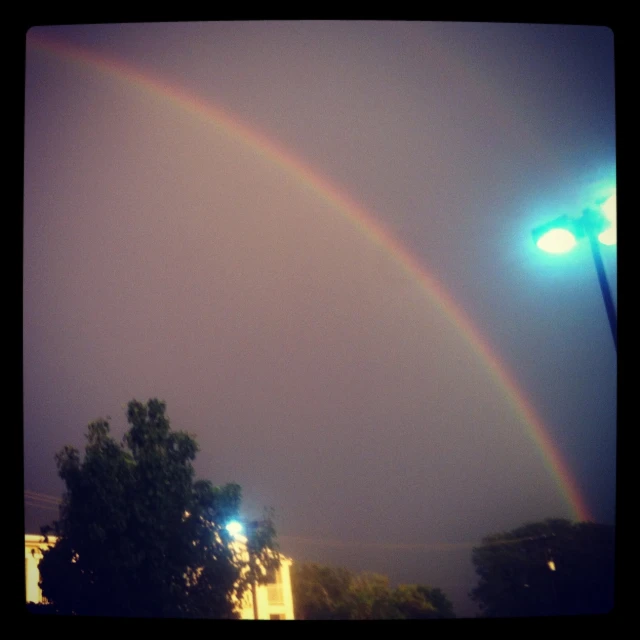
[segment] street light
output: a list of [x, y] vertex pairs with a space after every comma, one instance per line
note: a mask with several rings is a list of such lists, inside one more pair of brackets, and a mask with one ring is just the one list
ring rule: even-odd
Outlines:
[[[255, 564], [248, 537], [244, 536], [244, 540], [249, 560], [249, 564], [252, 575], [251, 587], [252, 589], [252, 594], [253, 614], [254, 620], [258, 620], [257, 585], [256, 587], [255, 572]], [[234, 539], [242, 538], [245, 527], [241, 522], [235, 520], [230, 522], [226, 526], [226, 528], [229, 533]], [[246, 528], [253, 530], [257, 529], [261, 523], [257, 521], [252, 521], [247, 524]]]
[[237, 521], [232, 521], [225, 526], [230, 535], [235, 538], [240, 535], [241, 535], [243, 528], [241, 523]]
[[596, 268], [598, 278], [614, 342], [614, 346], [617, 352], [617, 318], [609, 285], [607, 280], [599, 247], [599, 243], [610, 246], [616, 244], [616, 196], [615, 192], [599, 205], [598, 210], [586, 209], [580, 217], [574, 218], [565, 215], [537, 228], [532, 232], [535, 243], [542, 250], [549, 253], [557, 254], [566, 253], [575, 247], [580, 239], [587, 238], [590, 244]]

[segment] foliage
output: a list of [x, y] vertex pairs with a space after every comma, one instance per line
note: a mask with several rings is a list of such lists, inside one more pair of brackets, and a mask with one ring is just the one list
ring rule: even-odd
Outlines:
[[402, 617], [395, 606], [394, 595], [390, 587], [388, 577], [381, 575], [367, 572], [353, 575], [349, 587], [348, 597], [350, 602], [350, 619], [359, 620], [369, 620], [398, 619]]
[[[120, 445], [109, 435], [109, 422], [99, 420], [89, 424], [84, 461], [76, 449], [67, 446], [55, 456], [59, 473], [66, 485], [58, 521], [51, 527], [43, 527], [43, 534], [53, 533], [58, 537], [57, 544], [44, 553], [40, 568], [42, 595], [61, 613], [105, 616], [234, 618], [235, 605], [254, 578], [262, 584], [267, 580], [264, 572], [251, 569], [245, 554], [241, 554], [224, 526], [232, 519], [237, 518], [241, 503], [241, 488], [233, 483], [217, 488], [208, 481], [196, 480], [192, 463], [198, 450], [194, 437], [171, 429], [164, 402], [152, 398], [146, 405], [134, 400], [128, 404], [127, 417], [130, 427]], [[277, 567], [279, 563], [272, 522], [268, 520], [255, 533], [250, 542], [263, 567]]]
[[572, 523], [567, 520], [549, 520], [543, 522], [528, 524], [509, 532], [490, 535], [483, 540], [482, 546], [474, 549], [472, 557], [480, 581], [470, 595], [480, 606], [483, 617], [530, 616], [603, 613], [611, 610], [613, 605], [614, 553], [614, 527], [591, 523]]
[[291, 576], [296, 619], [348, 619], [350, 615], [349, 591], [353, 576], [348, 570], [341, 568], [336, 568], [315, 564], [294, 564], [291, 568]]
[[293, 564], [292, 569], [292, 583], [297, 619], [319, 620], [326, 619], [375, 620], [389, 619], [432, 618], [454, 617], [452, 606], [444, 594], [439, 590], [420, 585], [402, 585], [395, 589], [391, 589], [388, 577], [373, 573], [355, 574], [346, 569], [310, 563], [306, 564]]
[[420, 619], [453, 618], [455, 617], [452, 604], [443, 592], [437, 588], [432, 588], [422, 585], [400, 585], [396, 590], [394, 594], [395, 605], [403, 618], [408, 619]]

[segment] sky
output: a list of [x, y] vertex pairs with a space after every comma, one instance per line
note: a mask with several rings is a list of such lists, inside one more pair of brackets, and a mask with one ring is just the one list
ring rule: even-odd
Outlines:
[[[612, 31], [604, 27], [473, 23], [296, 21], [171, 23], [40, 27], [28, 32], [26, 46], [24, 238], [24, 417], [25, 532], [34, 532], [57, 516], [54, 504], [64, 490], [53, 457], [67, 443], [82, 449], [88, 422], [107, 415], [118, 440], [126, 431], [126, 402], [161, 397], [174, 428], [196, 434], [201, 450], [194, 464], [199, 478], [242, 485], [247, 518], [273, 506], [282, 551], [297, 561], [312, 561], [387, 574], [394, 583], [424, 583], [444, 589], [460, 615], [474, 614], [466, 594], [476, 583], [470, 551], [484, 536], [550, 517], [615, 522], [616, 354], [588, 242], [581, 242], [572, 253], [552, 256], [536, 249], [531, 230], [563, 214], [575, 216], [615, 189], [615, 117]], [[607, 277], [616, 298], [616, 247], [601, 247]]]

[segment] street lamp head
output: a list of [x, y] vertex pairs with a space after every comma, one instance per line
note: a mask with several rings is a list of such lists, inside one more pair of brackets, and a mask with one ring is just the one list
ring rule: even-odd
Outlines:
[[241, 523], [237, 521], [230, 521], [226, 526], [227, 531], [234, 537], [241, 535], [243, 530], [243, 527]]
[[605, 217], [611, 224], [615, 224], [616, 220], [617, 210], [617, 196], [616, 191], [610, 196], [601, 204], [600, 209]]
[[616, 245], [617, 241], [617, 234], [615, 225], [614, 225], [599, 234], [598, 239], [603, 245], [609, 246]]
[[574, 221], [567, 216], [561, 216], [553, 221], [535, 229], [532, 233], [536, 245], [542, 250], [548, 253], [558, 254], [568, 252], [576, 246], [577, 240], [578, 230]]
[[589, 208], [584, 211], [581, 217], [573, 218], [565, 215], [557, 218], [546, 224], [536, 228], [532, 233], [536, 246], [547, 253], [558, 254], [565, 253], [573, 249], [579, 240], [586, 236], [592, 235], [598, 238], [599, 242], [608, 246], [616, 244], [616, 197], [615, 192], [603, 202], [599, 203], [597, 208]]
[[617, 199], [615, 191], [600, 207], [600, 211], [610, 226], [599, 234], [598, 238], [601, 243], [608, 246], [615, 245], [617, 241], [616, 223], [617, 211]]
[[548, 231], [539, 238], [536, 244], [542, 250], [548, 253], [552, 253], [556, 254], [565, 253], [573, 249], [577, 243], [575, 236], [568, 229], [553, 229]]
[[[590, 244], [616, 350], [617, 352], [617, 323], [616, 312], [598, 244], [613, 245], [616, 241], [616, 193], [614, 188], [606, 197], [596, 203], [597, 208], [586, 208], [580, 217], [574, 219], [567, 216], [562, 216], [543, 226], [536, 228], [532, 233], [534, 241], [539, 248], [546, 252], [556, 254], [564, 253], [572, 249], [577, 244], [577, 240], [586, 236]], [[555, 565], [549, 564], [550, 569], [555, 572]]]

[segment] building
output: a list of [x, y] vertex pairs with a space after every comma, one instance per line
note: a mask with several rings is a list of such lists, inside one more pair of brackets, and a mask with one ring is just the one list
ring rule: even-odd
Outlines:
[[[280, 569], [276, 572], [275, 581], [266, 585], [258, 585], [255, 589], [257, 618], [264, 620], [294, 620], [293, 598], [290, 575], [291, 559], [282, 556]], [[44, 601], [41, 590], [38, 585], [40, 577], [38, 566], [43, 556], [43, 551], [56, 542], [55, 537], [49, 535], [49, 543], [45, 543], [43, 536], [26, 534], [25, 539], [25, 564], [26, 602], [42, 603]], [[249, 590], [245, 596], [242, 605], [239, 609], [241, 619], [254, 619], [253, 590]]]
[[[25, 537], [25, 566], [26, 598], [26, 602], [42, 603], [43, 599], [41, 590], [38, 584], [40, 577], [38, 566], [42, 557], [42, 553], [49, 545], [44, 542], [44, 537], [40, 535], [33, 535], [27, 534]], [[54, 538], [50, 537], [49, 539], [55, 542]]]
[[[258, 619], [269, 620], [294, 620], [294, 615], [292, 591], [290, 576], [291, 560], [282, 557], [280, 569], [276, 573], [274, 582], [266, 585], [259, 585], [255, 588]], [[246, 594], [240, 614], [242, 619], [254, 619], [253, 595], [251, 589]]]

